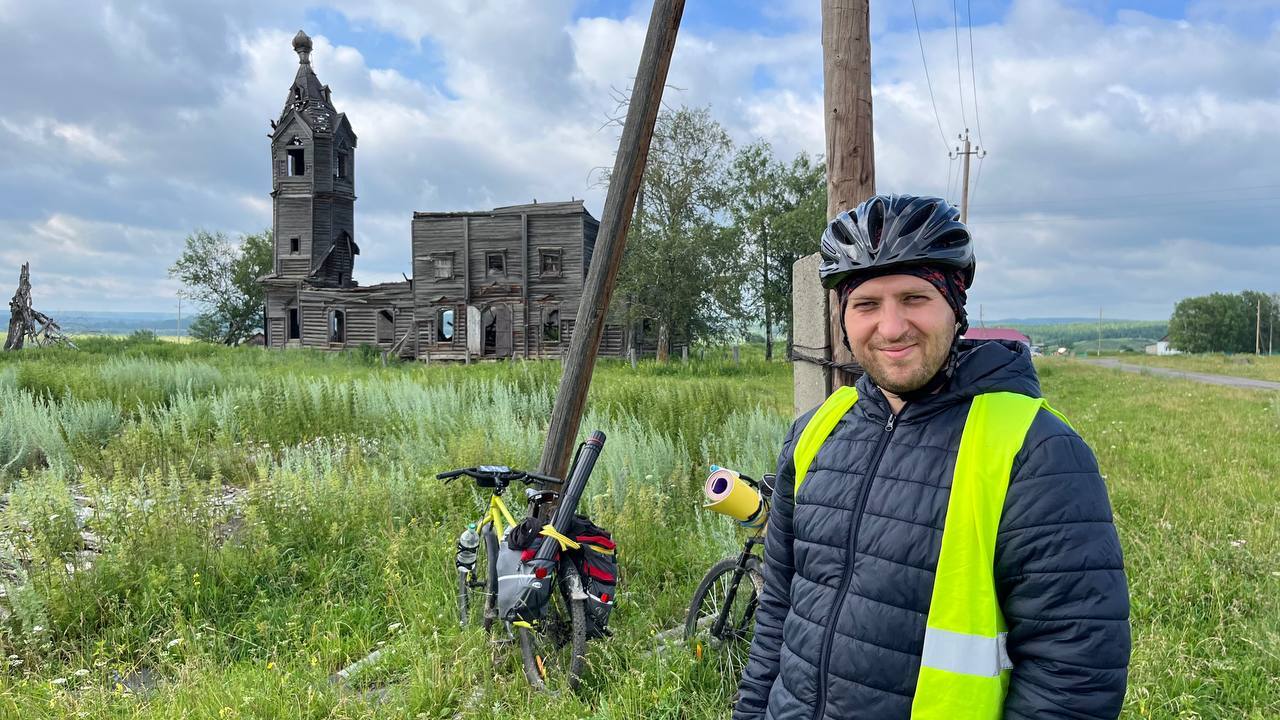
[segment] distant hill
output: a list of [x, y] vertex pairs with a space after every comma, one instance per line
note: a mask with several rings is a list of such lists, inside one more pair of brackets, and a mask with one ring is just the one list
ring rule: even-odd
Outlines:
[[159, 335], [186, 335], [192, 317], [184, 314], [179, 327], [176, 313], [87, 311], [79, 310], [61, 310], [47, 312], [68, 334], [92, 334], [125, 335], [137, 330], [150, 330]]
[[[1096, 324], [1098, 318], [1080, 317], [1067, 317], [1051, 318], [1022, 318], [985, 321], [986, 325], [997, 327], [1035, 326], [1044, 325], [1060, 325], [1092, 322]], [[977, 325], [974, 318], [970, 316], [971, 323]], [[1117, 320], [1117, 322], [1132, 322], [1127, 320]]]
[[[1097, 342], [1099, 335], [1099, 324], [1096, 318], [1064, 322], [1040, 322], [1036, 320], [1005, 320], [985, 323], [989, 326], [1011, 327], [1027, 335], [1033, 343], [1048, 349], [1063, 346], [1070, 348], [1078, 343]], [[1105, 320], [1101, 325], [1101, 336], [1104, 340], [1103, 349], [1107, 349], [1107, 340], [1117, 340], [1115, 349], [1128, 347], [1140, 352], [1145, 347], [1167, 334], [1168, 322], [1164, 321]]]

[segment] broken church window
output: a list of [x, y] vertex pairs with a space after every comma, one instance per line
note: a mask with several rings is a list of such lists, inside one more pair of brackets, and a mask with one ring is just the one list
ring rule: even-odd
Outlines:
[[306, 170], [305, 161], [305, 151], [299, 148], [287, 150], [288, 176], [303, 176]]
[[433, 262], [433, 270], [434, 278], [439, 279], [451, 279], [453, 276], [453, 253], [441, 253], [432, 256]]
[[330, 314], [330, 337], [329, 339], [331, 343], [341, 343], [345, 342], [345, 312], [342, 310], [332, 310]]
[[546, 314], [542, 333], [544, 341], [550, 343], [558, 343], [560, 339], [560, 322], [558, 310], [552, 310]]
[[505, 275], [505, 254], [502, 252], [490, 252], [486, 254], [486, 270], [488, 275]]
[[561, 273], [561, 251], [558, 249], [542, 249], [540, 252], [540, 276], [559, 276]]
[[454, 311], [451, 309], [438, 310], [436, 326], [437, 328], [437, 342], [449, 342], [453, 339], [454, 333]]

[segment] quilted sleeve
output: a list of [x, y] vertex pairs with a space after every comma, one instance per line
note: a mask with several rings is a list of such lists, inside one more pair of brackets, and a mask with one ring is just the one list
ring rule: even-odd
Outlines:
[[794, 571], [792, 522], [795, 470], [792, 455], [794, 443], [812, 412], [802, 417], [793, 424], [778, 459], [774, 493], [772, 498], [765, 545], [764, 590], [756, 611], [756, 625], [747, 663], [740, 682], [738, 699], [733, 714], [733, 720], [756, 720], [764, 717], [770, 691], [779, 671], [779, 661], [782, 644], [783, 624], [790, 608], [790, 587]]
[[997, 541], [995, 569], [998, 594], [1008, 626], [1007, 649], [1014, 666], [1004, 711], [1006, 720], [1116, 718], [1120, 713], [1125, 693], [1130, 652], [1129, 602], [1122, 553], [1104, 482], [1093, 453], [1080, 436], [1056, 416], [1041, 409], [1015, 462]]

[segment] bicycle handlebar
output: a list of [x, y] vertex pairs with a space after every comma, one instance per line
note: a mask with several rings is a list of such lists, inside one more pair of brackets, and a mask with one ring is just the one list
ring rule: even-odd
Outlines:
[[559, 484], [563, 482], [558, 478], [529, 471], [525, 471], [499, 465], [483, 465], [456, 469], [437, 474], [435, 478], [448, 482], [461, 475], [466, 475], [478, 481], [491, 483], [502, 482], [507, 483], [518, 480], [531, 481], [542, 484]]

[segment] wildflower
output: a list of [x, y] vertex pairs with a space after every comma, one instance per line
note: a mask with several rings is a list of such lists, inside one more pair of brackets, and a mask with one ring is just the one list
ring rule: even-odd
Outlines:
[[73, 674], [77, 677], [84, 677], [90, 674], [90, 670], [83, 668], [76, 670]]
[[58, 677], [60, 678], [54, 678], [49, 681], [51, 685], [59, 686], [63, 685], [67, 683], [67, 678]]
[[171, 640], [166, 644], [166, 649], [171, 649], [179, 644], [183, 641], [182, 638], [175, 638]]
[[1243, 547], [1247, 541], [1243, 539], [1236, 540], [1231, 540], [1230, 543], [1232, 547], [1239, 548]]
[[273, 670], [275, 666], [275, 663], [271, 661], [270, 660], [267, 664], [267, 670]]

